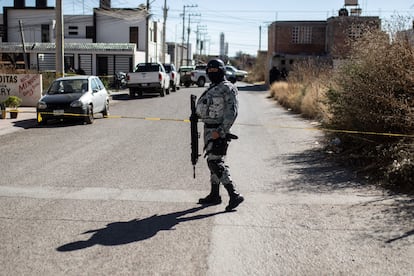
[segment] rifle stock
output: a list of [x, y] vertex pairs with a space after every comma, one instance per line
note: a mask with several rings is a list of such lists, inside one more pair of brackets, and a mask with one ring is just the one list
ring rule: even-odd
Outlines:
[[194, 95], [190, 95], [191, 107], [190, 123], [191, 127], [191, 160], [193, 167], [193, 178], [195, 178], [195, 167], [198, 161], [198, 157], [200, 156], [199, 151], [199, 135], [197, 123], [198, 123], [198, 117], [196, 113], [196, 98], [198, 98]]

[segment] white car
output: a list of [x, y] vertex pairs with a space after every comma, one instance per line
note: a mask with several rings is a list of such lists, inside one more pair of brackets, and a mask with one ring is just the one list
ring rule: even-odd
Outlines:
[[231, 72], [234, 73], [238, 81], [242, 81], [247, 75], [249, 73], [243, 70], [239, 70], [233, 66], [231, 65], [226, 65], [226, 70]]
[[177, 71], [174, 65], [175, 64], [163, 64], [166, 73], [169, 74], [170, 80], [170, 88], [172, 92], [174, 92], [180, 88], [180, 75]]
[[38, 124], [46, 124], [48, 120], [68, 118], [79, 119], [89, 124], [93, 123], [95, 113], [102, 113], [105, 118], [109, 113], [109, 94], [99, 77], [95, 76], [76, 75], [78, 76], [64, 77], [54, 80], [46, 92], [46, 94], [41, 97], [37, 105], [37, 112]]

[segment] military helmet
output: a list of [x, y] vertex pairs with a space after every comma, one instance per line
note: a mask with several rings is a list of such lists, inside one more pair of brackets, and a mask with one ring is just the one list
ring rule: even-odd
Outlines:
[[224, 62], [220, 59], [211, 59], [207, 64], [206, 72], [210, 80], [214, 83], [218, 83], [224, 80], [225, 72], [225, 66]]

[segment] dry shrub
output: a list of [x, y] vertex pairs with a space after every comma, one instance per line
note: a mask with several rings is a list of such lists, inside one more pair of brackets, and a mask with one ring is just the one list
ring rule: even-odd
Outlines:
[[[414, 51], [405, 39], [396, 39], [391, 41], [383, 32], [378, 31], [369, 33], [353, 45], [352, 55], [339, 69], [336, 73], [336, 87], [329, 90], [327, 94], [327, 102], [332, 116], [328, 126], [337, 129], [353, 130], [363, 132], [414, 134]], [[397, 187], [407, 187], [407, 182], [411, 185], [414, 173], [412, 161], [413, 157], [413, 150], [406, 147], [407, 143], [401, 138], [379, 135], [354, 135], [336, 134], [341, 138], [344, 149], [347, 153], [353, 152], [353, 159], [362, 159], [366, 161], [361, 165], [376, 172], [382, 172], [379, 177], [387, 180]], [[405, 164], [399, 167], [395, 164]], [[364, 151], [360, 152], [363, 146]]]
[[252, 69], [248, 74], [244, 81], [251, 83], [261, 82], [265, 80], [265, 68], [264, 64], [266, 63], [266, 56], [264, 55], [258, 55], [258, 56], [255, 63], [254, 64]]
[[391, 44], [385, 39], [381, 33], [372, 33], [356, 45], [354, 55], [339, 69], [336, 79], [341, 90], [332, 90], [328, 93], [331, 109], [334, 116], [332, 125], [340, 128], [378, 132], [411, 133], [414, 129], [414, 121], [409, 116], [413, 104], [412, 99], [414, 91], [414, 56], [411, 47], [402, 40]]

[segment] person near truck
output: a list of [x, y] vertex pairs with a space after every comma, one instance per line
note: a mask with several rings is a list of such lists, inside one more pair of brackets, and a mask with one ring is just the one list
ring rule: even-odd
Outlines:
[[237, 87], [225, 79], [225, 66], [222, 60], [218, 59], [211, 59], [207, 65], [206, 72], [211, 82], [209, 87], [199, 98], [196, 105], [197, 114], [204, 124], [204, 148], [210, 175], [211, 192], [205, 197], [199, 199], [199, 204], [212, 205], [220, 204], [222, 202], [220, 194], [220, 182], [227, 191], [230, 199], [225, 211], [230, 211], [237, 207], [244, 199], [242, 195], [237, 191], [234, 183], [230, 176], [229, 168], [225, 162], [225, 158], [230, 140], [238, 138], [229, 131], [238, 115], [238, 101], [237, 97], [238, 93]]

